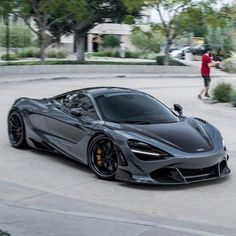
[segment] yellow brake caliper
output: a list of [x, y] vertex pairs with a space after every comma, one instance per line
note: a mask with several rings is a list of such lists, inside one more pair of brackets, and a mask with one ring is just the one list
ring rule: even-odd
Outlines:
[[103, 167], [103, 165], [102, 150], [99, 148], [98, 147], [96, 151], [97, 165], [101, 167], [102, 165]]

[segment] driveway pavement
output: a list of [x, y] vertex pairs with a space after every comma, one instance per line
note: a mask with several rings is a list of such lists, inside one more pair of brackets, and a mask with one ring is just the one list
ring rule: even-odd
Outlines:
[[[195, 77], [175, 78], [174, 74], [162, 76], [149, 76], [141, 74], [134, 76], [120, 72], [122, 76], [115, 74], [105, 76], [100, 74], [82, 77], [75, 74], [39, 75], [30, 76], [18, 75], [8, 79], [3, 76], [0, 80], [0, 140], [0, 171], [0, 229], [5, 230], [15, 236], [31, 236], [46, 235], [68, 236], [113, 235], [142, 236], [203, 235], [209, 236], [230, 235], [236, 235], [236, 208], [235, 203], [236, 195], [235, 191], [236, 187], [235, 173], [236, 169], [236, 157], [235, 123], [236, 117], [235, 108], [224, 104], [211, 104], [209, 100], [198, 100], [196, 96], [201, 88], [203, 81]], [[52, 96], [65, 91], [89, 86], [121, 86], [139, 89], [152, 94], [171, 107], [173, 103], [180, 103], [184, 108], [184, 114], [204, 118], [218, 127], [224, 136], [231, 157], [229, 163], [232, 173], [227, 179], [186, 186], [169, 187], [132, 185], [119, 182], [110, 182], [99, 180], [91, 174], [88, 168], [66, 158], [33, 150], [17, 150], [10, 147], [7, 136], [6, 119], [8, 110], [15, 99], [24, 96], [39, 98]], [[235, 84], [235, 77], [216, 76], [212, 86], [221, 81], [229, 81]]]

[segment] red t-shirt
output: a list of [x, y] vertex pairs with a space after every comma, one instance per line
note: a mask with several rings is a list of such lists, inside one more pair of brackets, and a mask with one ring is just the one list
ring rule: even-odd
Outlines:
[[202, 76], [209, 76], [210, 74], [210, 67], [207, 65], [212, 62], [212, 61], [211, 57], [207, 54], [205, 54], [202, 56], [202, 60], [201, 73]]

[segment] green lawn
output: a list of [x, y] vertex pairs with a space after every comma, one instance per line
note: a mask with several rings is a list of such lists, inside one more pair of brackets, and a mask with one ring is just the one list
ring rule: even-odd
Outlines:
[[[48, 60], [44, 62], [44, 65], [162, 65], [156, 62], [122, 62], [104, 61], [90, 61], [80, 62], [72, 60]], [[12, 61], [5, 62], [1, 62], [0, 65], [0, 66], [19, 65], [39, 65], [43, 64], [41, 62], [37, 60], [37, 61], [17, 61], [12, 62]], [[169, 65], [173, 65], [181, 66], [185, 65], [175, 60], [171, 60]]]

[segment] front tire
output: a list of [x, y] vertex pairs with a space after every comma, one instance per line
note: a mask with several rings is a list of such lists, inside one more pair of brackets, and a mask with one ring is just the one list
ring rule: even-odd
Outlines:
[[20, 113], [16, 110], [12, 110], [9, 114], [8, 119], [8, 133], [10, 144], [15, 148], [22, 149], [27, 147], [26, 137], [25, 132], [25, 128], [23, 119]]
[[88, 151], [88, 163], [91, 170], [95, 175], [101, 179], [108, 180], [113, 180], [115, 177], [116, 172], [118, 167], [118, 163], [117, 150], [112, 140], [108, 137], [102, 134], [100, 135], [99, 135], [94, 138], [89, 146]]

